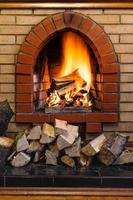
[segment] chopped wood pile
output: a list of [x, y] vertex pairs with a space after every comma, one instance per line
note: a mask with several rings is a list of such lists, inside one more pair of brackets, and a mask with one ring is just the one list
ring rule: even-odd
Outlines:
[[44, 126], [36, 125], [29, 130], [25, 130], [23, 134], [18, 134], [15, 140], [5, 137], [0, 137], [0, 153], [6, 149], [10, 149], [10, 155], [6, 153], [6, 157], [8, 155], [7, 161], [14, 167], [21, 167], [26, 165], [31, 162], [37, 163], [38, 162], [42, 162], [47, 165], [65, 165], [73, 168], [77, 165], [87, 167], [93, 162], [93, 160], [98, 158], [100, 162], [108, 166], [114, 164], [120, 164], [129, 163], [133, 162], [133, 153], [127, 150], [126, 150], [125, 146], [128, 140], [128, 136], [123, 135], [118, 133], [110, 135], [107, 138], [103, 133], [91, 141], [83, 141], [80, 136], [79, 127], [75, 125], [68, 124], [67, 121], [55, 119], [55, 126], [47, 123], [42, 124]]

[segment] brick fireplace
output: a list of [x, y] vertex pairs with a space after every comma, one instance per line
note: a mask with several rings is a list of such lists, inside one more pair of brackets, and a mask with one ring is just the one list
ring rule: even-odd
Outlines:
[[[68, 10], [61, 8], [29, 8], [9, 9], [1, 8], [1, 19], [2, 19], [0, 27], [1, 48], [0, 69], [1, 83], [0, 92], [1, 100], [8, 99], [12, 107], [16, 113], [16, 117], [13, 118], [9, 126], [9, 132], [19, 131], [22, 127], [26, 127], [33, 123], [42, 123], [45, 121], [53, 123], [55, 118], [65, 119], [71, 123], [84, 123], [88, 133], [96, 133], [103, 132], [108, 134], [117, 131], [130, 135], [130, 140], [132, 140], [132, 132], [133, 128], [132, 123], [132, 46], [132, 8], [127, 9], [103, 8], [91, 8], [72, 8]], [[36, 60], [39, 53], [46, 43], [59, 32], [60, 32], [68, 28], [80, 34], [93, 51], [98, 62], [99, 71], [96, 75], [97, 90], [99, 99], [98, 100], [99, 110], [91, 113], [79, 113], [76, 117], [76, 122], [75, 119], [75, 114], [56, 114], [48, 115], [44, 113], [43, 114], [35, 111], [33, 100], [33, 76]], [[120, 92], [119, 89], [119, 82], [120, 84]]]
[[[15, 113], [8, 127], [8, 131], [11, 135], [29, 127], [47, 122], [53, 124], [56, 118], [64, 120], [71, 124], [78, 125], [81, 135], [83, 131], [87, 139], [91, 139], [100, 133], [107, 135], [116, 132], [123, 133], [129, 136], [129, 146], [132, 145], [133, 138], [132, 133], [133, 129], [132, 100], [133, 79], [132, 75], [133, 71], [132, 64], [133, 44], [132, 46], [133, 38], [133, 5], [125, 7], [109, 6], [107, 4], [94, 7], [88, 4], [84, 6], [73, 5], [68, 3], [66, 8], [66, 4], [63, 6], [55, 6], [51, 7], [50, 4], [46, 6], [22, 6], [14, 5], [7, 7], [1, 5], [0, 14], [0, 96], [1, 100], [7, 99]], [[36, 109], [34, 98], [36, 85], [42, 83], [42, 80], [35, 81], [37, 61], [46, 46], [54, 39], [56, 40], [58, 36], [67, 31], [71, 31], [81, 37], [85, 42], [87, 47], [91, 49], [92, 55], [96, 65], [92, 71], [94, 79], [94, 94], [96, 94], [94, 101], [94, 105], [95, 109], [91, 112], [61, 113], [54, 113], [48, 114]], [[44, 166], [44, 163], [39, 163], [36, 165], [32, 164], [18, 169], [6, 166], [0, 174], [0, 185], [10, 187], [22, 187], [26, 186], [47, 187], [121, 187], [132, 187], [132, 165], [127, 168], [124, 166], [120, 167], [114, 166], [104, 168], [97, 166], [97, 163], [84, 169], [79, 167], [73, 169], [57, 166]]]
[[[25, 40], [21, 46], [17, 59], [16, 74], [16, 123], [22, 122], [31, 123], [42, 122], [46, 121], [49, 122], [53, 122], [55, 118], [64, 119], [71, 123], [85, 123], [87, 133], [88, 132], [93, 133], [102, 132], [102, 123], [118, 122], [119, 91], [119, 64], [117, 60], [117, 55], [115, 51], [112, 43], [108, 35], [99, 24], [87, 16], [83, 14], [77, 12], [69, 11], [65, 11], [50, 16], [42, 20], [39, 24], [35, 25], [31, 31], [27, 35]], [[81, 35], [91, 48], [97, 60], [98, 65], [98, 69], [94, 76], [95, 76], [95, 89], [97, 94], [95, 106], [100, 110], [90, 113], [64, 113], [50, 114], [40, 113], [35, 110], [33, 94], [34, 94], [33, 88], [34, 88], [33, 78], [36, 64], [36, 61], [40, 51], [55, 35], [65, 30], [69, 30], [74, 31]]]

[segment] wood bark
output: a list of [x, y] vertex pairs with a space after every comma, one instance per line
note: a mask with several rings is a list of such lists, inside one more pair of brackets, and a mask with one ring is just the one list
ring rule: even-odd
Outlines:
[[108, 166], [109, 165], [110, 165], [117, 159], [124, 149], [126, 143], [128, 139], [128, 136], [127, 136], [120, 134], [113, 134], [107, 139], [109, 140], [106, 140], [101, 149], [100, 152], [99, 156], [99, 160], [104, 164]]
[[61, 161], [66, 165], [73, 168], [75, 166], [75, 162], [73, 158], [72, 158], [67, 155], [65, 155], [61, 157]]
[[81, 152], [86, 155], [89, 156], [93, 156], [99, 152], [102, 146], [106, 139], [106, 138], [102, 133], [101, 135], [97, 137], [93, 140], [83, 147], [82, 146]]
[[45, 154], [46, 158], [46, 164], [55, 165], [57, 165], [57, 159], [54, 153], [49, 150], [46, 150]]
[[22, 167], [26, 165], [30, 162], [31, 158], [29, 155], [23, 152], [19, 152], [13, 159], [11, 162], [11, 165], [15, 167]]

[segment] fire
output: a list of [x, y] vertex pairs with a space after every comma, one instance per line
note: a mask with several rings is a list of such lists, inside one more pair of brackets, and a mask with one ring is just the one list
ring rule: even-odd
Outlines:
[[63, 53], [62, 60], [60, 75], [61, 76], [65, 76], [69, 74], [70, 74], [77, 69], [78, 69], [80, 76], [85, 80], [87, 84], [86, 88], [89, 90], [90, 89], [91, 81], [91, 68], [90, 55], [86, 44], [82, 38], [78, 35], [76, 33], [70, 32], [65, 32], [63, 36], [62, 45], [63, 45], [62, 48]]
[[91, 101], [92, 99], [90, 93], [91, 81], [91, 61], [90, 54], [88, 50], [87, 46], [83, 39], [78, 35], [76, 33], [70, 32], [66, 32], [63, 34], [62, 41], [62, 56], [60, 68], [60, 71], [57, 77], [53, 77], [51, 80], [50, 87], [49, 86], [50, 79], [46, 78], [49, 75], [48, 70], [48, 66], [47, 62], [43, 64], [45, 65], [44, 75], [45, 79], [46, 80], [43, 80], [46, 85], [46, 82], [49, 88], [48, 91], [49, 92], [48, 97], [46, 100], [46, 103], [47, 107], [81, 107], [88, 108], [90, 107], [92, 102]]

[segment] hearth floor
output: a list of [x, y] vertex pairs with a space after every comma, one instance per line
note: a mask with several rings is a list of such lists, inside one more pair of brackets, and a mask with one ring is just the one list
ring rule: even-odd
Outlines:
[[105, 187], [132, 188], [133, 186], [133, 164], [124, 165], [120, 166], [112, 166], [106, 167], [102, 165], [96, 165], [88, 167], [77, 167], [73, 169], [63, 166], [50, 166], [42, 164], [31, 164], [27, 166], [22, 168], [14, 168], [10, 166], [6, 166], [1, 169], [0, 170], [0, 186], [3, 187]]

